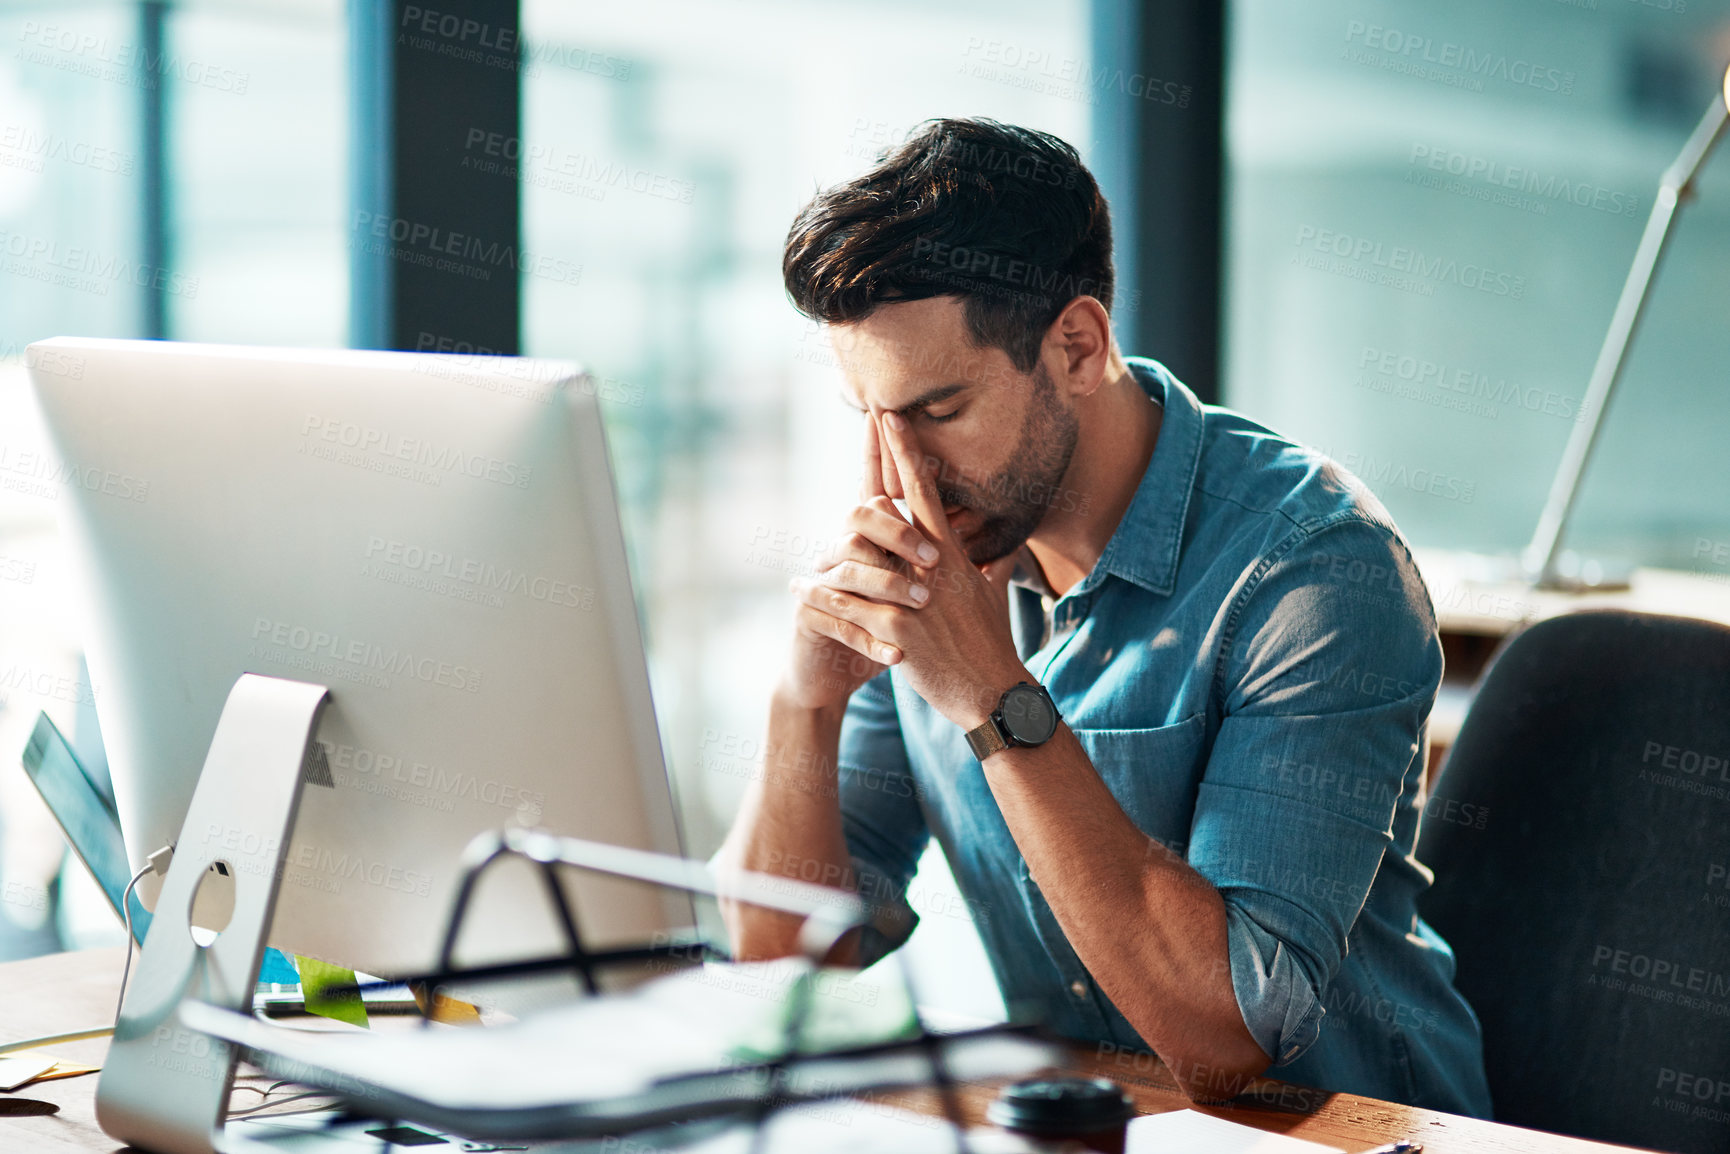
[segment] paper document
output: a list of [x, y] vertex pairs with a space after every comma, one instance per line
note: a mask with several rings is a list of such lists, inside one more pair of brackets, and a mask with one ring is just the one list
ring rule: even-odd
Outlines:
[[[495, 1028], [320, 1032], [286, 1029], [189, 1000], [179, 1008], [184, 1024], [245, 1048], [258, 1066], [279, 1077], [331, 1090], [375, 1116], [455, 1129], [477, 1138], [582, 1137], [720, 1114], [745, 1112], [766, 1093], [781, 1101], [838, 1097], [870, 1088], [922, 1084], [931, 1072], [905, 989], [867, 984], [855, 975], [812, 970], [809, 963], [783, 961], [687, 970], [643, 984], [627, 994], [585, 999]], [[1052, 1047], [1027, 1036], [1002, 1033], [947, 1036], [942, 1044], [948, 1074], [960, 1082], [1025, 1074], [1051, 1063]], [[779, 1071], [772, 1089], [764, 1062], [779, 1055], [797, 1001], [805, 1002], [799, 1059]]]
[[1345, 1154], [1340, 1148], [1266, 1132], [1189, 1110], [1136, 1118], [1129, 1123], [1126, 1154]]
[[56, 1058], [29, 1051], [0, 1058], [0, 1091], [11, 1092], [51, 1071], [57, 1063]]

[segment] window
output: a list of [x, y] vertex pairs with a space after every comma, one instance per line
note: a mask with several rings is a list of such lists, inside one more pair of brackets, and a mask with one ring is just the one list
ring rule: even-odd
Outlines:
[[[692, 855], [712, 853], [761, 761], [767, 701], [790, 640], [789, 576], [810, 571], [856, 495], [859, 418], [836, 398], [838, 381], [824, 337], [788, 305], [780, 278], [781, 245], [794, 214], [816, 188], [860, 171], [918, 122], [937, 115], [985, 115], [1054, 132], [1086, 151], [1092, 93], [1060, 78], [1087, 63], [1087, 6], [1077, 1], [949, 5], [775, 2], [718, 6], [698, 0], [667, 0], [616, 8], [525, 2], [523, 220], [526, 249], [583, 266], [579, 284], [524, 279], [524, 352], [580, 359], [600, 377], [649, 637], [653, 681]], [[958, 917], [926, 917], [919, 934], [947, 950], [970, 935], [962, 903], [943, 900], [938, 856], [921, 869], [929, 907]], [[925, 986], [925, 995], [985, 1014], [993, 1011], [950, 965], [947, 989]]]
[[[1227, 403], [1336, 457], [1374, 489], [1415, 544], [1511, 554], [1530, 540], [1660, 179], [1723, 81], [1730, 7], [1724, 0], [1477, 0], [1460, 4], [1240, 1], [1230, 9]], [[1680, 214], [1580, 497], [1568, 543], [1588, 557], [1685, 567], [1706, 565], [1698, 543], [1730, 540], [1730, 471], [1720, 440], [1730, 417], [1730, 332], [1724, 309], [1730, 276], [1730, 148], [1721, 148]]]
[[347, 170], [348, 146], [346, 48], [342, 0], [298, 0], [266, 6], [234, 3], [177, 6], [169, 21], [168, 48], [181, 59], [167, 92], [169, 127], [168, 205], [171, 214], [173, 266], [186, 290], [170, 294], [170, 331], [175, 339], [232, 343], [340, 347], [348, 343]]
[[[15, 764], [40, 711], [46, 711], [88, 759], [101, 766], [93, 705], [101, 695], [83, 667], [54, 520], [60, 487], [44, 464], [21, 360], [26, 344], [53, 335], [134, 337], [154, 334], [153, 308], [176, 339], [342, 346], [348, 326], [345, 239], [346, 102], [341, 0], [274, 0], [268, 5], [207, 0], [159, 7], [114, 2], [10, 4], [0, 21], [0, 256], [0, 757], [10, 764], [0, 776], [0, 958], [122, 940], [119, 927], [80, 867], [70, 864], [58, 829]], [[145, 191], [153, 164], [165, 175], [160, 199]], [[161, 133], [146, 131], [153, 102], [161, 109]], [[160, 48], [144, 32], [148, 19], [159, 19]]]
[[1078, 2], [950, 6], [764, 3], [743, 8], [674, 0], [606, 11], [532, 0], [524, 5], [524, 247], [583, 266], [579, 284], [524, 279], [524, 352], [582, 360], [601, 378], [650, 637], [658, 703], [681, 786], [691, 850], [702, 855], [717, 845], [760, 751], [762, 717], [787, 644], [789, 576], [809, 571], [856, 493], [858, 417], [840, 402], [826, 341], [787, 302], [780, 278], [781, 245], [794, 214], [816, 188], [858, 172], [920, 120], [939, 115], [986, 115], [1047, 130], [1084, 146], [1090, 107], [1082, 100], [1041, 95], [1030, 87], [1054, 61], [1086, 61], [1086, 8]]

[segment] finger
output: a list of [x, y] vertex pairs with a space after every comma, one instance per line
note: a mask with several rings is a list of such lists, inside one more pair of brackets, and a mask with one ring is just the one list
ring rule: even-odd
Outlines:
[[1013, 553], [1007, 556], [978, 567], [993, 594], [995, 603], [1007, 619], [1009, 600], [1010, 581], [1017, 567], [1017, 554]]
[[788, 584], [799, 601], [861, 627], [881, 644], [894, 645], [899, 630], [897, 616], [902, 611], [899, 607], [871, 600], [856, 594], [833, 588], [819, 580], [795, 577]]
[[848, 561], [854, 561], [902, 573], [907, 567], [899, 558], [886, 552], [858, 533], [849, 532], [836, 541], [820, 555], [816, 563], [815, 571], [820, 574]]
[[847, 561], [824, 572], [820, 580], [824, 586], [874, 600], [878, 602], [898, 604], [917, 609], [929, 602], [930, 590], [926, 585], [884, 568], [851, 561]]
[[819, 560], [814, 571], [819, 577], [847, 562], [856, 562], [886, 570], [904, 577], [916, 576], [917, 567], [905, 561], [901, 557], [887, 552], [857, 533], [849, 533], [827, 550]]
[[[905, 495], [889, 444], [885, 440], [883, 430], [879, 427], [878, 433], [879, 449], [879, 467], [883, 489], [887, 496], [893, 499], [904, 499]], [[897, 413], [896, 420], [904, 420]]]
[[943, 510], [934, 480], [925, 471], [922, 453], [910, 425], [899, 414], [887, 413], [884, 419], [884, 434], [893, 455], [896, 470], [916, 527], [936, 543], [953, 542], [953, 533]]
[[928, 567], [936, 563], [940, 554], [935, 542], [907, 522], [886, 496], [854, 508], [848, 513], [846, 528], [886, 553], [894, 555], [909, 564]]
[[980, 570], [993, 585], [999, 587], [1006, 587], [1015, 570], [1018, 554], [1012, 553], [1004, 557], [980, 566]]
[[800, 604], [796, 614], [796, 628], [807, 636], [834, 641], [855, 652], [877, 665], [893, 664], [901, 658], [899, 652], [878, 642], [859, 626], [842, 620], [811, 606]]
[[815, 618], [808, 622], [817, 631], [880, 663], [893, 665], [901, 656], [900, 649], [882, 638], [871, 626], [874, 622], [880, 630], [888, 624], [885, 615], [894, 612], [887, 606], [877, 605], [850, 594], [827, 588], [815, 582], [795, 578], [790, 584], [795, 594], [803, 604], [801, 610], [813, 610], [847, 628], [830, 627]]
[[869, 501], [872, 497], [886, 495], [883, 483], [883, 466], [882, 449], [876, 421], [868, 411], [865, 415], [865, 433], [860, 492], [860, 502]]

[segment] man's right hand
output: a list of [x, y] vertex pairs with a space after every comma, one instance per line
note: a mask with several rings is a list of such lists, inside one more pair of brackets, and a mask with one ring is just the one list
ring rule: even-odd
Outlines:
[[875, 639], [865, 629], [819, 608], [825, 590], [918, 609], [929, 601], [929, 589], [923, 580], [940, 555], [934, 545], [899, 513], [885, 487], [884, 455], [875, 416], [867, 412], [861, 502], [846, 516], [846, 536], [820, 561], [814, 578], [794, 578], [789, 586], [797, 592], [815, 591], [816, 597], [802, 597], [798, 606], [790, 665], [777, 694], [789, 704], [813, 710], [840, 709], [862, 685], [902, 658], [899, 650]]

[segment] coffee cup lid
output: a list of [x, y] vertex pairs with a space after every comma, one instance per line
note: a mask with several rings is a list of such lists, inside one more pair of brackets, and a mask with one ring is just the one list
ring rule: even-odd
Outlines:
[[1083, 1077], [1057, 1077], [1026, 1080], [1006, 1086], [988, 1108], [987, 1117], [990, 1122], [1004, 1128], [1029, 1133], [1065, 1134], [1094, 1132], [1127, 1122], [1135, 1113], [1133, 1102], [1119, 1085], [1106, 1079]]

